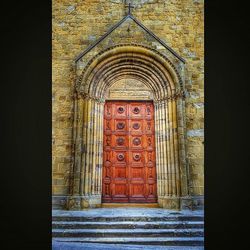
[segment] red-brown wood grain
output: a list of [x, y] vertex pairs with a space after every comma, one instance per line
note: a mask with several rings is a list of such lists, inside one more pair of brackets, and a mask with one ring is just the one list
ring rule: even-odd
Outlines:
[[103, 175], [102, 202], [122, 202], [126, 203], [131, 202], [135, 203], [144, 202], [157, 202], [156, 178], [155, 155], [155, 142], [154, 119], [154, 110], [153, 103], [148, 101], [144, 102], [128, 101], [108, 101], [105, 103], [104, 126], [104, 139], [103, 162]]

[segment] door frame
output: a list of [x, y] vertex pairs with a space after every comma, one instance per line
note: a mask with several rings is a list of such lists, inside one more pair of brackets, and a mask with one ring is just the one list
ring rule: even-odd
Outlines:
[[[104, 180], [103, 175], [105, 170], [104, 163], [104, 156], [103, 159], [102, 180], [102, 184], [101, 203], [104, 204], [117, 203], [121, 204], [128, 203], [133, 204], [131, 203], [138, 204], [145, 203], [149, 204], [153, 204], [158, 203], [157, 178], [156, 158], [156, 153], [155, 130], [155, 108], [154, 101], [149, 99], [143, 100], [136, 100], [131, 99], [127, 100], [123, 99], [107, 99], [104, 104], [103, 123], [103, 137], [104, 139], [105, 129], [104, 125], [105, 117], [105, 107], [109, 102], [112, 103], [118, 102], [131, 103], [150, 103], [152, 106], [154, 111], [153, 112], [153, 122], [154, 126], [153, 130], [154, 146], [153, 151], [155, 156], [154, 159], [155, 178], [155, 182], [154, 186], [156, 190], [155, 191], [155, 201], [130, 201], [130, 190], [131, 186], [129, 184], [128, 187], [128, 200], [127, 202], [117, 201], [118, 202], [112, 201], [108, 202], [103, 200], [103, 195], [104, 189], [103, 191], [104, 184]], [[103, 142], [103, 156], [105, 151], [105, 146]], [[130, 172], [132, 168], [128, 168], [128, 171]], [[146, 174], [146, 168], [144, 172], [143, 174]], [[128, 172], [128, 174], [130, 179], [130, 173], [129, 174]], [[145, 177], [144, 181], [147, 178]], [[145, 148], [142, 149], [145, 150]]]

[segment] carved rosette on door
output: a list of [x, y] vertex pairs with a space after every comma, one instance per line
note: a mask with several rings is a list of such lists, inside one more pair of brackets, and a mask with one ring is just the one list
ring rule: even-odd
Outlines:
[[155, 155], [154, 128], [154, 108], [152, 102], [114, 101], [107, 101], [105, 105], [104, 123], [107, 125], [104, 128], [104, 148], [103, 187], [102, 198], [103, 202], [144, 202], [153, 203], [157, 201]]

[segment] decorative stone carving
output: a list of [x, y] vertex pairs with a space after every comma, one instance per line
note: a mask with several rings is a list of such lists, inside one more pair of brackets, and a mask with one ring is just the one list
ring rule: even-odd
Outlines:
[[67, 208], [71, 210], [78, 210], [82, 207], [81, 206], [79, 198], [70, 197], [67, 202]]
[[75, 199], [73, 198], [69, 198], [68, 203], [68, 209], [74, 209], [75, 205]]
[[180, 86], [183, 87], [183, 80], [180, 74], [178, 69], [177, 69], [176, 65], [173, 64], [169, 58], [164, 55], [157, 50], [147, 46], [141, 44], [135, 43], [125, 43], [123, 44], [118, 44], [108, 48], [98, 53], [93, 57], [89, 61], [85, 67], [81, 74], [78, 78], [76, 82], [76, 87], [75, 87], [77, 91], [82, 91], [82, 86], [84, 86], [84, 79], [85, 73], [90, 65], [99, 57], [103, 54], [107, 52], [107, 51], [111, 51], [113, 49], [129, 46], [132, 46], [148, 50], [154, 53], [169, 63], [169, 64], [173, 69], [178, 78]]
[[111, 86], [109, 90], [108, 97], [111, 100], [145, 100], [149, 100], [153, 99], [153, 94], [150, 88], [143, 83], [139, 80], [137, 79], [131, 78], [128, 75], [125, 79], [121, 79], [116, 82]]

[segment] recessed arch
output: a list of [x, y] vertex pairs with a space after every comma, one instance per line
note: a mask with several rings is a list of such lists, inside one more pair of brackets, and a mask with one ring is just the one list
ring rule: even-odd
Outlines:
[[[183, 90], [183, 81], [180, 73], [173, 64], [167, 57], [155, 50], [141, 45], [133, 45], [121, 44], [109, 48], [104, 50], [100, 52], [91, 59], [89, 61], [84, 69], [81, 74], [77, 82], [76, 87], [77, 90], [84, 91], [84, 86], [88, 86], [96, 72], [98, 72], [100, 67], [104, 64], [115, 59], [122, 60], [123, 56], [125, 57], [126, 61], [132, 62], [138, 57], [144, 57], [144, 63], [148, 62], [152, 63], [152, 68], [156, 62], [159, 67], [163, 68], [165, 73], [169, 74], [169, 78], [172, 82], [174, 87], [179, 90]], [[130, 59], [128, 58], [130, 54]]]
[[157, 172], [157, 177], [158, 203], [162, 207], [178, 209], [182, 198], [188, 196], [184, 130], [185, 130], [184, 115], [184, 90], [180, 73], [169, 59], [152, 49], [141, 46], [127, 45], [119, 45], [100, 52], [89, 61], [77, 81], [75, 90], [76, 92], [75, 96], [74, 143], [74, 157], [72, 185], [71, 193], [72, 197], [69, 203], [69, 207], [74, 207], [77, 201], [80, 207], [92, 207], [101, 205], [102, 154], [103, 144], [103, 124], [104, 104], [107, 97], [107, 92], [112, 85], [119, 80], [131, 78], [141, 82], [147, 86], [152, 92], [153, 99], [155, 110], [156, 152], [157, 158], [156, 166]]

